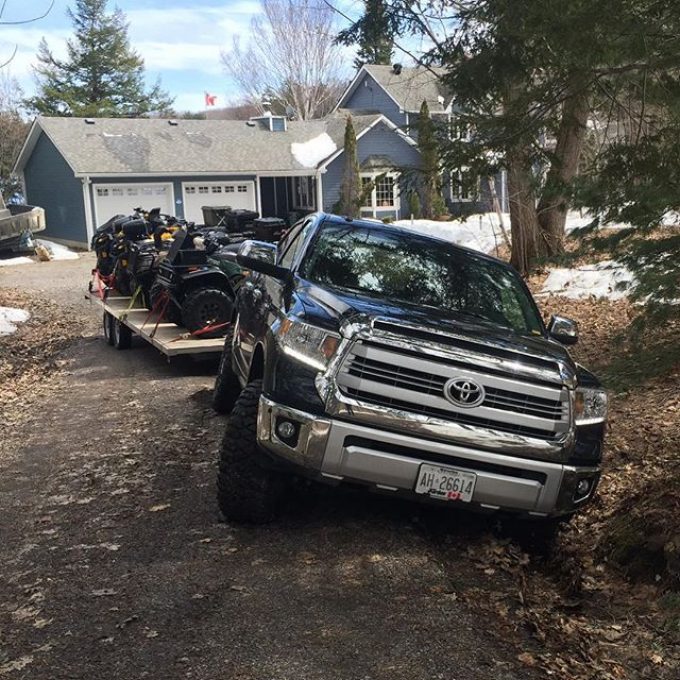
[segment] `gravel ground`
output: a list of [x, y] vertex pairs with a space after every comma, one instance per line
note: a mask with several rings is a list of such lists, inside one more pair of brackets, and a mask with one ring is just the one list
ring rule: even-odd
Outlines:
[[185, 360], [170, 364], [150, 346], [136, 341], [132, 350], [118, 353], [98, 338], [99, 316], [82, 297], [93, 259], [88, 255], [78, 260], [8, 268], [0, 273], [0, 284], [50, 298], [74, 318], [73, 345], [60, 356], [59, 369], [32, 403], [30, 420], [17, 424], [3, 445], [11, 454], [0, 460], [0, 677], [37, 680], [126, 678], [229, 678], [235, 680], [380, 679], [508, 680], [537, 677], [536, 671], [516, 660], [530, 640], [509, 632], [478, 599], [479, 592], [512, 587], [502, 572], [481, 568], [474, 552], [488, 540], [488, 521], [463, 513], [443, 514], [384, 498], [334, 490], [312, 490], [296, 499], [285, 517], [271, 526], [255, 528], [219, 522], [214, 494], [215, 456], [225, 422], [208, 408], [215, 364]]

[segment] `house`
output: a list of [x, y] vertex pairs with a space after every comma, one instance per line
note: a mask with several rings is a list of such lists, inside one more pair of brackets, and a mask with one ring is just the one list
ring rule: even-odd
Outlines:
[[[226, 206], [255, 210], [263, 216], [289, 217], [291, 213], [303, 213], [319, 209], [330, 211], [339, 199], [344, 154], [343, 143], [347, 111], [339, 110], [325, 120], [293, 121], [271, 114], [245, 121], [222, 120], [106, 119], [39, 117], [34, 121], [14, 168], [22, 179], [27, 202], [46, 209], [47, 237], [76, 246], [87, 246], [96, 227], [117, 213], [129, 214], [135, 207], [160, 207], [163, 212], [202, 223], [202, 206]], [[381, 113], [353, 115], [359, 161], [365, 178], [379, 177], [362, 212], [363, 216], [399, 218], [403, 215], [398, 187], [399, 170], [420, 164], [416, 142]]]
[[[446, 73], [443, 68], [405, 67], [399, 64], [389, 65], [364, 65], [357, 73], [338, 101], [336, 109], [343, 109], [364, 115], [380, 113], [413, 139], [417, 141], [417, 124], [422, 103], [426, 100], [431, 117], [443, 125], [460, 139], [468, 139], [470, 134], [457, 120], [458, 109], [455, 104], [455, 99], [443, 84], [441, 78]], [[488, 178], [479, 178], [459, 173], [453, 182], [447, 175], [443, 179], [444, 197], [450, 210], [455, 214], [471, 212], [486, 212], [494, 209]], [[502, 171], [493, 180], [493, 189], [503, 211], [509, 211], [506, 174]]]

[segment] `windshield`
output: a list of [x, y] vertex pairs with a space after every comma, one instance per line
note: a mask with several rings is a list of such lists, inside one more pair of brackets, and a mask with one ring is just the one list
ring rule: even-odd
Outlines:
[[300, 275], [316, 284], [377, 297], [381, 299], [434, 308], [480, 319], [507, 327], [521, 334], [542, 334], [542, 326], [536, 308], [517, 275], [501, 264], [461, 252], [452, 247], [407, 232], [366, 226], [327, 224], [321, 228], [315, 244], [302, 264]]

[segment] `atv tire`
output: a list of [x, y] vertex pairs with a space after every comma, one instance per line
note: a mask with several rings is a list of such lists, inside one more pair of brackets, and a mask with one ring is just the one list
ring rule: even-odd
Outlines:
[[283, 474], [268, 469], [260, 464], [260, 457], [264, 455], [258, 448], [256, 435], [258, 407], [262, 388], [262, 380], [257, 380], [247, 384], [236, 402], [229, 418], [221, 447], [217, 483], [217, 497], [219, 506], [226, 519], [246, 523], [260, 524], [268, 522], [277, 517], [288, 486], [286, 478]]
[[103, 321], [102, 323], [103, 327], [104, 339], [108, 345], [112, 346], [114, 345], [113, 330], [113, 323], [115, 319], [111, 313], [105, 311], [103, 314]]
[[121, 350], [129, 349], [131, 347], [132, 335], [132, 331], [118, 319], [114, 317], [112, 320], [112, 335], [113, 345], [116, 349]]
[[212, 403], [213, 408], [217, 413], [226, 414], [230, 412], [241, 392], [241, 388], [237, 377], [232, 368], [232, 347], [234, 332], [234, 324], [228, 327], [218, 371], [213, 392]]
[[[198, 288], [187, 293], [182, 304], [182, 322], [191, 333], [213, 325], [222, 324], [231, 321], [233, 309], [233, 299], [226, 291], [215, 288]], [[219, 337], [225, 333], [224, 327], [199, 335], [203, 338]]]
[[[165, 309], [163, 321], [176, 324], [180, 326], [182, 322], [180, 309], [176, 305], [170, 298]], [[162, 284], [156, 282], [151, 287], [149, 294], [150, 309], [154, 308], [160, 295], [168, 291]]]

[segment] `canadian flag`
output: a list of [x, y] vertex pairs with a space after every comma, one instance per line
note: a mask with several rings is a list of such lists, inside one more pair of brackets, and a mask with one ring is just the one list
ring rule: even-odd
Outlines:
[[216, 104], [217, 95], [212, 95], [207, 92], [205, 92], [205, 106], [207, 107], [211, 106], [215, 106]]

